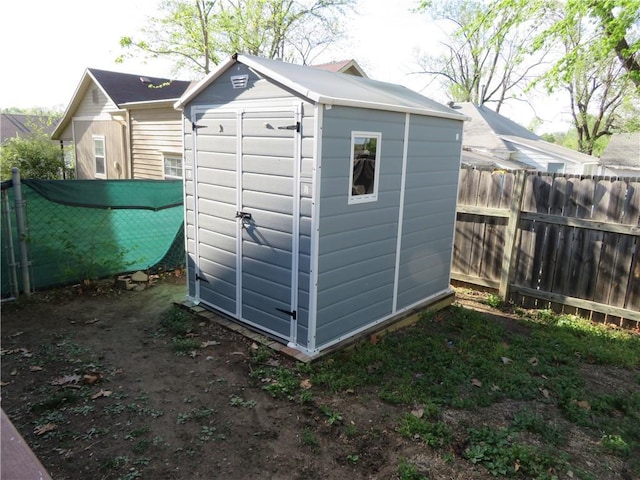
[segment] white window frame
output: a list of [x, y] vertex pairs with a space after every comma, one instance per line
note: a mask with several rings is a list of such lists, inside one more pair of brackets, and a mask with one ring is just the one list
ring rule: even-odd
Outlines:
[[[173, 152], [163, 152], [162, 155], [163, 160], [162, 164], [163, 172], [163, 178], [173, 180], [177, 179], [182, 180], [184, 173], [184, 161], [183, 157], [181, 153]], [[166, 162], [169, 160], [179, 160], [180, 164], [180, 172], [181, 172], [179, 176], [175, 175], [167, 174], [167, 166]]]
[[[106, 179], [107, 177], [107, 159], [106, 144], [106, 140], [104, 135], [92, 135], [92, 142], [93, 158], [94, 166], [95, 178]], [[98, 158], [102, 158], [103, 163], [104, 167], [104, 172], [98, 172]], [[96, 142], [98, 141], [102, 142], [102, 155], [98, 155], [96, 147]]]
[[[349, 185], [348, 204], [357, 204], [373, 202], [377, 201], [378, 197], [381, 152], [382, 136], [382, 132], [356, 131], [352, 131], [351, 136], [349, 172]], [[368, 194], [353, 195], [354, 168], [356, 139], [363, 138], [376, 138], [375, 164], [373, 192]]]
[[[566, 164], [565, 162], [548, 162], [547, 165], [547, 171], [548, 173], [552, 173], [565, 174]], [[551, 165], [555, 166], [559, 166], [561, 167], [553, 171], [549, 170], [549, 166], [552, 166]]]

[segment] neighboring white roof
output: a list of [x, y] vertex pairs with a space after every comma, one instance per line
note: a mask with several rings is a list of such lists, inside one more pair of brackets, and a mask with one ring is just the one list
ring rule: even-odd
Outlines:
[[337, 73], [306, 66], [292, 64], [281, 61], [246, 55], [234, 55], [182, 96], [173, 106], [178, 109], [182, 108], [219, 77], [235, 63], [242, 63], [260, 75], [284, 86], [315, 103], [356, 107], [410, 113], [461, 120], [465, 120], [466, 116], [448, 107], [421, 95], [403, 86], [373, 80], [352, 75]]
[[598, 158], [555, 144], [546, 141], [531, 131], [483, 105], [478, 106], [470, 102], [458, 103], [453, 107], [470, 118], [470, 122], [465, 122], [463, 137], [463, 146], [476, 149], [483, 148], [495, 153], [500, 152], [513, 152], [524, 147], [535, 150], [549, 157], [557, 158], [577, 164], [592, 164], [598, 162]]

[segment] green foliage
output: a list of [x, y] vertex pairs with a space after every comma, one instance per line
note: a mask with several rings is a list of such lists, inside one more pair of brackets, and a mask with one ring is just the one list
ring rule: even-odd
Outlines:
[[342, 35], [339, 26], [343, 12], [354, 4], [354, 0], [314, 0], [294, 3], [289, 0], [223, 0], [215, 2], [207, 0], [164, 0], [160, 6], [158, 16], [149, 18], [147, 27], [142, 30], [140, 39], [129, 36], [122, 37], [119, 43], [124, 53], [117, 61], [140, 54], [152, 58], [163, 56], [174, 61], [175, 69], [207, 74], [222, 58], [237, 53], [253, 54], [271, 58], [295, 58], [303, 63], [316, 47], [333, 42]]
[[445, 423], [440, 421], [434, 422], [417, 417], [412, 414], [407, 414], [403, 419], [402, 423], [399, 429], [400, 434], [408, 438], [419, 439], [427, 445], [431, 447], [443, 447], [447, 445], [451, 442], [453, 435], [451, 430]]
[[428, 478], [420, 473], [417, 466], [404, 458], [400, 458], [397, 470], [398, 475], [401, 480], [428, 480]]
[[512, 477], [518, 475], [539, 480], [555, 478], [550, 472], [566, 464], [566, 460], [557, 458], [554, 452], [518, 442], [512, 433], [507, 428], [495, 429], [488, 427], [477, 429], [468, 429], [469, 445], [464, 454], [473, 464], [481, 464], [487, 468], [492, 475]]
[[5, 142], [0, 150], [0, 175], [3, 181], [12, 177], [12, 168], [16, 167], [19, 169], [21, 178], [28, 179], [61, 179], [63, 162], [61, 151], [58, 145], [54, 143], [44, 134], [35, 134], [29, 137], [14, 137]]

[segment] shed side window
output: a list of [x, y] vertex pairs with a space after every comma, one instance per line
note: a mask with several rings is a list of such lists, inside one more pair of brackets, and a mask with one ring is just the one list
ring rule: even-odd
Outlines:
[[181, 155], [173, 153], [163, 153], [164, 177], [166, 179], [182, 179], [183, 173], [183, 164]]
[[106, 159], [105, 140], [105, 136], [93, 136], [93, 151], [95, 166], [95, 178], [106, 178], [107, 174], [106, 169]]
[[351, 157], [350, 188], [349, 203], [360, 203], [376, 201], [378, 193], [378, 185], [381, 141], [381, 133], [375, 132], [352, 132], [351, 139]]

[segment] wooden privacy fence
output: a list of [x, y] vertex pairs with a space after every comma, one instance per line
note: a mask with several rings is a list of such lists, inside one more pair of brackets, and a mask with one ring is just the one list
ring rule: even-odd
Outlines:
[[526, 308], [550, 308], [628, 326], [640, 327], [640, 182], [640, 178], [577, 176], [524, 171], [512, 172], [484, 170], [462, 167], [460, 177], [452, 275], [454, 280], [497, 289], [502, 297]]

